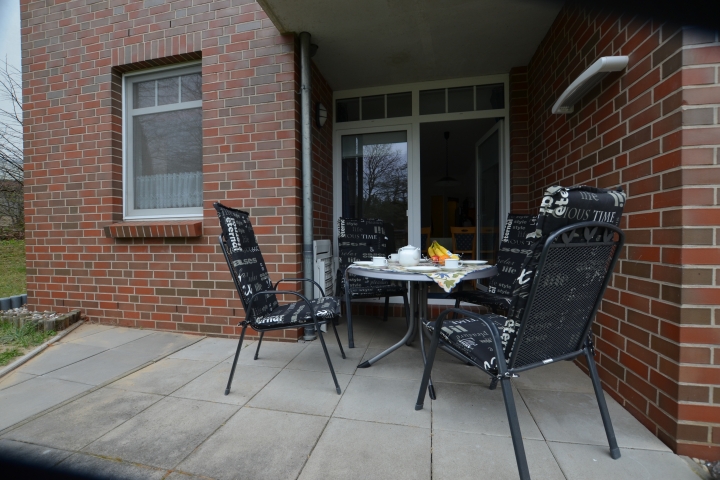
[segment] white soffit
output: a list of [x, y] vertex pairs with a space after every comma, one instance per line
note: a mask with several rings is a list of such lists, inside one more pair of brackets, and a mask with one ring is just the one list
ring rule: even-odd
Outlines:
[[572, 82], [560, 96], [552, 108], [552, 114], [561, 114], [572, 113], [574, 110], [574, 105], [589, 91], [610, 73], [623, 70], [628, 64], [628, 56], [607, 56], [600, 58], [584, 71], [576, 80]]
[[257, 0], [281, 33], [309, 32], [319, 49], [313, 60], [335, 91], [366, 87], [508, 73], [513, 66], [526, 66], [565, 2], [557, 0], [320, 0]]

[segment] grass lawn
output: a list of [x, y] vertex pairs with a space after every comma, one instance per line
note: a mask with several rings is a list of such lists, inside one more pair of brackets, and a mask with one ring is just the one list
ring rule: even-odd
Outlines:
[[45, 332], [36, 330], [35, 325], [31, 323], [26, 323], [23, 327], [17, 328], [6, 322], [0, 322], [0, 366], [6, 365], [14, 358], [22, 355], [29, 351], [34, 347], [41, 344], [56, 334], [54, 331]]
[[23, 240], [0, 240], [0, 273], [0, 298], [2, 298], [26, 293], [25, 241]]

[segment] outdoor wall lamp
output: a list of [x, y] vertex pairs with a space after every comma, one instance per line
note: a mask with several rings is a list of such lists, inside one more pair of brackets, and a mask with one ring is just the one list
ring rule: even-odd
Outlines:
[[602, 80], [609, 73], [622, 70], [628, 65], [628, 56], [608, 56], [600, 58], [588, 68], [573, 82], [568, 87], [560, 96], [552, 108], [552, 114], [565, 114], [574, 112], [574, 104], [580, 100], [585, 94]]
[[320, 102], [317, 102], [316, 107], [316, 123], [318, 128], [322, 128], [326, 122], [328, 116], [326, 107]]

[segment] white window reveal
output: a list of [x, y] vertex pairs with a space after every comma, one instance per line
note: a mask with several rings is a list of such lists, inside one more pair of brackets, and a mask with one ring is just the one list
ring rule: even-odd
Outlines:
[[124, 110], [124, 218], [177, 218], [201, 216], [203, 195], [202, 168], [202, 105], [200, 64], [179, 68], [165, 69], [148, 73], [126, 75], [123, 94]]

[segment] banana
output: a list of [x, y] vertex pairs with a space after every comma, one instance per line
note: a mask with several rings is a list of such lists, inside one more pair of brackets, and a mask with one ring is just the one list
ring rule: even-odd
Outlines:
[[435, 256], [435, 252], [434, 245], [431, 244], [428, 248], [427, 250], [429, 258]]
[[446, 248], [439, 244], [437, 244], [436, 249], [439, 249], [442, 254], [445, 255], [449, 256], [451, 255], [449, 251]]

